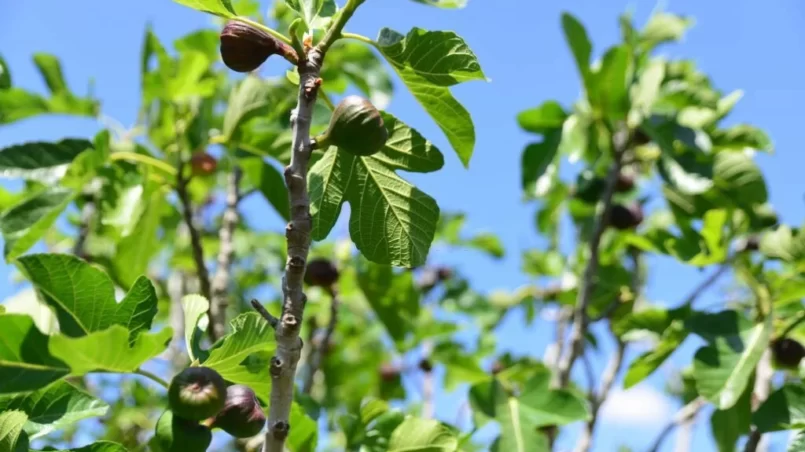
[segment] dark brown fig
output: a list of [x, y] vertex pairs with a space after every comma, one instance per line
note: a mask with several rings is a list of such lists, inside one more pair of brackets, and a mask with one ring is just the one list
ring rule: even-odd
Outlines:
[[157, 422], [155, 430], [155, 435], [149, 444], [154, 452], [203, 452], [207, 450], [212, 441], [212, 433], [210, 429], [193, 421], [186, 420], [176, 415], [170, 410], [166, 410], [160, 417]]
[[437, 270], [437, 276], [439, 280], [443, 282], [448, 280], [452, 278], [453, 274], [453, 270], [447, 267], [439, 267]]
[[420, 360], [419, 364], [419, 368], [422, 372], [429, 373], [433, 370], [433, 364], [429, 359], [425, 358], [424, 358]]
[[170, 408], [177, 416], [187, 420], [200, 421], [215, 416], [224, 406], [227, 392], [225, 380], [215, 370], [205, 367], [190, 367], [185, 369], [173, 378], [169, 387], [168, 394]]
[[262, 429], [266, 422], [266, 417], [253, 390], [244, 385], [232, 385], [227, 388], [227, 393], [225, 406], [215, 417], [211, 425], [212, 428], [219, 428], [236, 438], [249, 438], [257, 435]]
[[306, 270], [304, 278], [304, 282], [311, 286], [316, 286], [324, 288], [329, 288], [335, 283], [336, 283], [339, 277], [339, 272], [335, 265], [329, 260], [321, 258], [317, 258], [309, 261]]
[[193, 174], [199, 176], [207, 176], [213, 174], [217, 167], [217, 160], [209, 154], [205, 152], [198, 153], [195, 153], [190, 159], [190, 164]]
[[612, 206], [609, 224], [616, 229], [623, 230], [636, 228], [643, 221], [644, 217], [642, 208], [639, 204], [635, 203], [628, 206], [625, 206], [621, 204], [616, 204]]
[[281, 55], [292, 62], [298, 61], [298, 57], [293, 48], [262, 30], [256, 27], [237, 21], [229, 21], [220, 33], [220, 52], [225, 65], [232, 70], [241, 73], [254, 71], [272, 55], [277, 54]]
[[634, 144], [638, 146], [645, 145], [651, 142], [651, 138], [644, 132], [641, 130], [637, 130], [635, 133], [633, 140], [634, 140]]
[[388, 382], [392, 382], [396, 380], [400, 375], [400, 371], [398, 367], [390, 363], [383, 363], [380, 368], [379, 372], [381, 380]]
[[629, 174], [620, 173], [616, 182], [615, 187], [615, 191], [619, 193], [629, 192], [634, 189], [635, 185], [635, 177]]
[[383, 147], [388, 139], [388, 134], [381, 114], [369, 101], [359, 96], [352, 95], [345, 98], [337, 105], [331, 117], [328, 129], [322, 134], [314, 138], [318, 148], [322, 149], [331, 146], [335, 146], [339, 149], [357, 156], [368, 156], [379, 152]]
[[797, 369], [805, 356], [805, 347], [796, 340], [785, 337], [772, 341], [771, 345], [774, 363], [778, 367], [788, 369]]

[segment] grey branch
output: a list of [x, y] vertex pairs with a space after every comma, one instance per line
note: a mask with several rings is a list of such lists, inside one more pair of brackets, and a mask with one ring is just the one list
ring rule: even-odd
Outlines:
[[706, 400], [701, 397], [698, 397], [683, 407], [673, 416], [672, 420], [661, 432], [655, 440], [649, 450], [651, 452], [657, 452], [667, 437], [678, 426], [691, 421], [706, 404]]
[[89, 192], [89, 197], [82, 208], [80, 215], [80, 222], [78, 234], [73, 247], [73, 254], [82, 259], [88, 259], [86, 248], [86, 243], [92, 228], [92, 223], [96, 220], [97, 209], [94, 195]]
[[614, 162], [606, 179], [604, 192], [602, 198], [602, 210], [594, 225], [593, 232], [589, 245], [590, 255], [582, 279], [575, 308], [573, 322], [567, 351], [560, 360], [553, 384], [554, 387], [566, 387], [569, 383], [572, 367], [578, 357], [583, 353], [585, 335], [590, 321], [587, 311], [595, 287], [599, 264], [599, 254], [600, 242], [609, 220], [616, 183], [621, 169], [621, 163], [624, 151], [628, 147], [629, 133], [626, 129], [620, 129], [615, 132], [613, 139]]
[[253, 299], [251, 302], [252, 307], [267, 321], [272, 328], [276, 330], [279, 324], [279, 320], [267, 311], [258, 301]]
[[316, 374], [320, 369], [326, 354], [331, 346], [331, 341], [337, 325], [338, 317], [338, 312], [340, 304], [336, 288], [334, 287], [329, 290], [331, 299], [330, 308], [330, 317], [322, 339], [320, 343], [316, 345], [311, 340], [310, 362], [307, 376], [303, 386], [302, 393], [309, 394], [312, 388]]
[[[210, 299], [210, 282], [208, 270], [204, 261], [204, 253], [202, 244], [201, 235], [193, 219], [193, 208], [187, 188], [189, 181], [184, 173], [186, 164], [180, 156], [180, 163], [177, 172], [177, 194], [181, 202], [183, 219], [189, 233], [191, 242], [191, 249], [199, 282], [201, 293], [205, 298]], [[211, 340], [215, 341], [219, 336], [216, 330], [217, 322], [213, 317], [212, 312], [210, 312], [210, 321], [208, 332]]]
[[589, 450], [592, 445], [593, 436], [598, 419], [599, 412], [601, 407], [609, 395], [623, 363], [626, 348], [626, 344], [618, 339], [616, 351], [602, 377], [601, 387], [596, 394], [594, 387], [590, 387], [591, 418], [586, 424], [584, 429], [575, 447], [575, 452], [585, 452]]
[[216, 324], [213, 328], [219, 335], [223, 335], [226, 329], [226, 310], [228, 303], [228, 295], [231, 277], [231, 271], [234, 255], [234, 233], [240, 219], [238, 208], [240, 200], [240, 183], [243, 171], [236, 164], [227, 178], [227, 186], [226, 205], [219, 234], [219, 250], [216, 271], [211, 283], [210, 315], [211, 321]]
[[[770, 396], [771, 389], [771, 382], [774, 375], [774, 371], [772, 365], [771, 351], [767, 349], [764, 353], [756, 369], [756, 373], [753, 402], [753, 411]], [[754, 452], [758, 450], [762, 439], [762, 433], [756, 429], [752, 429], [743, 452]]]

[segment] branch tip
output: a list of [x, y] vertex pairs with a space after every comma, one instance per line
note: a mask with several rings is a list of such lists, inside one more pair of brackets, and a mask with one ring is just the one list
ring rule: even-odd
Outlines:
[[263, 305], [259, 303], [259, 301], [254, 298], [251, 302], [252, 307], [267, 321], [272, 328], [276, 330], [279, 324], [279, 320], [267, 311]]

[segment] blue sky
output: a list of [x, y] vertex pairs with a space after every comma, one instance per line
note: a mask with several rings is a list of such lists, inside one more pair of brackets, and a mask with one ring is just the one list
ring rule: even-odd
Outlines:
[[[482, 291], [513, 287], [530, 281], [518, 271], [520, 251], [543, 243], [533, 227], [535, 207], [520, 202], [519, 167], [521, 149], [532, 138], [518, 130], [515, 117], [519, 111], [553, 98], [568, 106], [579, 94], [579, 81], [558, 24], [562, 10], [570, 11], [584, 23], [593, 40], [595, 56], [618, 39], [617, 15], [630, 7], [639, 26], [656, 6], [655, 1], [602, 1], [472, 0], [464, 11], [444, 11], [403, 0], [368, 0], [349, 25], [347, 30], [374, 37], [383, 25], [403, 32], [412, 27], [453, 30], [462, 35], [477, 55], [491, 82], [472, 82], [455, 87], [454, 92], [476, 119], [477, 144], [469, 170], [464, 170], [441, 132], [399, 82], [389, 110], [432, 140], [446, 155], [445, 169], [437, 174], [405, 176], [436, 198], [443, 210], [466, 211], [470, 230], [490, 230], [503, 237], [509, 256], [501, 263], [473, 253], [448, 255], [435, 249], [431, 259], [458, 264]], [[805, 203], [801, 173], [805, 160], [799, 150], [805, 116], [805, 58], [805, 4], [797, 0], [716, 2], [712, 1], [677, 0], [665, 3], [665, 10], [694, 16], [696, 24], [682, 44], [661, 49], [667, 55], [692, 57], [723, 91], [742, 89], [746, 92], [728, 122], [749, 122], [767, 130], [776, 145], [776, 154], [758, 158], [766, 177], [772, 201], [784, 222], [800, 224]], [[94, 93], [103, 101], [103, 112], [126, 126], [133, 125], [139, 100], [139, 53], [145, 23], [149, 20], [164, 43], [195, 29], [211, 25], [208, 17], [166, 0], [111, 1], [87, 0], [68, 2], [29, 0], [23, 2], [0, 0], [0, 51], [10, 65], [15, 83], [38, 91], [44, 88], [31, 62], [31, 52], [51, 52], [62, 59], [68, 82], [77, 93], [84, 93], [89, 80], [94, 79]], [[659, 371], [635, 392], [624, 393], [624, 408], [607, 415], [598, 436], [596, 451], [611, 451], [622, 443], [642, 450], [660, 429], [662, 419], [676, 406], [646, 403], [648, 397], [662, 390], [664, 371]], [[0, 128], [0, 147], [32, 139], [57, 139], [67, 136], [91, 136], [99, 127], [94, 121], [60, 118], [39, 118]], [[682, 268], [665, 259], [652, 259], [653, 272], [648, 285], [649, 298], [660, 303], [678, 303], [701, 277], [697, 271]], [[521, 319], [513, 315], [499, 339], [503, 346], [519, 352], [540, 355], [551, 335], [543, 323], [525, 328]], [[279, 225], [277, 218], [252, 201], [247, 206], [251, 221]], [[705, 417], [694, 437], [696, 451], [713, 450]], [[627, 415], [626, 403], [636, 400], [662, 415]], [[675, 365], [688, 363], [696, 346], [688, 343], [672, 357]], [[718, 303], [717, 289], [700, 301], [702, 306]], [[0, 286], [0, 297], [11, 295], [15, 289], [11, 284]], [[285, 70], [275, 60], [266, 72]], [[3, 277], [9, 277], [9, 267], [0, 267]], [[602, 367], [605, 360], [596, 359], [596, 367]], [[343, 227], [333, 234], [345, 234]]]

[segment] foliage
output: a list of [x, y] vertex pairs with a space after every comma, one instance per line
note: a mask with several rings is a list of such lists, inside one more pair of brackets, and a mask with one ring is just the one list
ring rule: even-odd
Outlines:
[[[585, 424], [577, 449], [591, 448], [601, 405], [618, 382], [628, 389], [652, 375], [685, 341], [702, 340], [693, 360], [681, 373], [684, 388], [677, 395], [690, 411], [712, 404], [711, 428], [718, 450], [733, 450], [744, 436], [750, 445], [766, 432], [797, 431], [791, 451], [805, 443], [805, 360], [796, 368], [777, 368], [772, 344], [783, 336], [804, 342], [805, 231], [779, 222], [755, 155], [773, 153], [772, 139], [754, 125], [727, 123], [741, 92], [725, 94], [690, 60], [655, 56], [657, 47], [679, 40], [694, 22], [689, 18], [658, 12], [639, 30], [628, 16], [620, 17], [621, 39], [593, 62], [594, 48], [582, 23], [568, 13], [559, 20], [584, 94], [570, 105], [553, 99], [515, 115], [521, 129], [537, 137], [522, 149], [520, 178], [524, 202], [536, 205], [536, 230], [546, 245], [522, 251], [522, 268], [535, 282], [515, 290], [486, 294], [473, 287], [471, 277], [432, 261], [432, 246], [474, 250], [493, 260], [507, 253], [494, 233], [468, 233], [464, 213], [443, 211], [436, 200], [404, 179], [407, 171], [430, 177], [444, 166], [446, 156], [429, 139], [386, 108], [397, 83], [405, 86], [440, 130], [460, 163], [467, 168], [475, 151], [476, 125], [450, 88], [469, 81], [488, 81], [477, 57], [456, 32], [411, 28], [406, 34], [382, 27], [376, 39], [341, 31], [356, 9], [382, 7], [365, 0], [277, 0], [264, 19], [256, 1], [174, 0], [187, 7], [260, 30], [293, 49], [265, 64], [292, 64], [283, 77], [263, 77], [257, 70], [238, 78], [222, 63], [219, 30], [196, 30], [167, 46], [147, 27], [142, 44], [139, 118], [132, 130], [100, 129], [95, 135], [18, 143], [0, 150], [0, 176], [23, 181], [21, 190], [0, 195], [0, 224], [6, 261], [30, 287], [0, 306], [0, 450], [142, 451], [163, 448], [179, 436], [183, 419], [166, 414], [168, 380], [190, 366], [207, 366], [228, 382], [251, 387], [269, 418], [279, 410], [276, 397], [288, 397], [284, 421], [292, 427], [280, 441], [292, 452], [327, 449], [358, 451], [551, 451], [567, 426]], [[387, 138], [379, 152], [361, 156], [330, 145], [310, 151], [303, 198], [293, 171], [299, 160], [299, 105], [316, 92], [307, 140], [328, 130], [335, 99], [356, 91], [378, 110]], [[105, 109], [99, 100], [72, 92], [57, 57], [39, 52], [33, 60], [48, 89], [43, 95], [15, 86], [14, 72], [0, 56], [0, 126], [52, 114], [97, 117]], [[310, 257], [331, 261], [337, 281], [331, 285], [307, 284], [298, 327], [302, 342], [290, 387], [283, 387], [277, 356], [293, 356], [285, 345], [289, 283], [299, 217], [310, 222]], [[528, 324], [547, 306], [559, 312], [554, 356], [513, 356], [497, 352], [495, 330], [510, 312], [523, 312]], [[711, 274], [676, 305], [652, 303], [643, 291], [651, 260], [662, 257]], [[574, 382], [570, 372], [605, 341], [616, 344], [611, 369], [597, 382]], [[434, 416], [432, 387], [461, 391], [472, 426]], [[268, 450], [278, 428], [269, 421], [268, 434], [239, 440], [216, 429], [213, 450]], [[730, 272], [738, 288], [731, 301], [714, 310], [696, 304], [699, 295]], [[326, 56], [311, 88], [303, 60], [318, 48]], [[349, 240], [332, 237], [344, 203], [349, 204]], [[241, 202], [254, 197], [274, 218], [246, 216]], [[469, 2], [458, 0], [414, 0], [436, 8], [461, 9]], [[654, 346], [629, 361], [627, 352], [648, 339]], [[202, 421], [185, 427], [205, 435], [210, 423]], [[289, 223], [287, 229], [264, 228], [271, 219]], [[659, 202], [649, 202], [652, 183], [659, 184]], [[86, 427], [92, 418], [104, 419], [101, 431]], [[156, 439], [159, 418], [170, 432]], [[774, 375], [786, 377], [783, 385], [773, 385]]]

